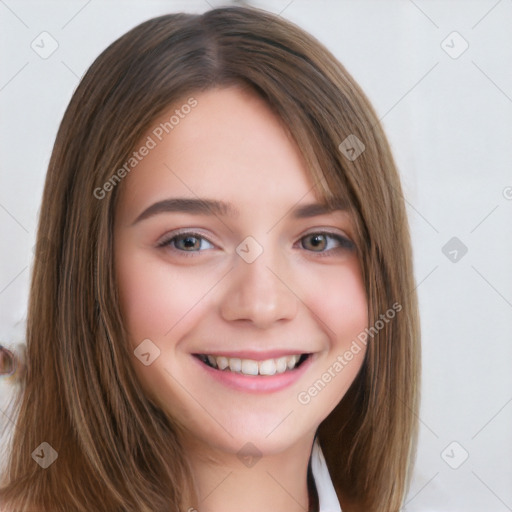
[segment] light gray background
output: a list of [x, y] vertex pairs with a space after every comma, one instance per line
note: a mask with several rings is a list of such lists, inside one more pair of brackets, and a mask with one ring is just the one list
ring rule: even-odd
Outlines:
[[[293, 21], [312, 33], [338, 57], [370, 97], [388, 134], [402, 177], [407, 200], [415, 254], [415, 273], [421, 308], [423, 341], [423, 386], [418, 463], [405, 511], [504, 512], [512, 508], [512, 246], [512, 0], [444, 1], [409, 0], [281, 1], [252, 3]], [[102, 50], [124, 32], [150, 17], [176, 11], [200, 12], [222, 4], [215, 1], [37, 1], [0, 0], [1, 73], [0, 78], [1, 181], [0, 186], [0, 340], [9, 347], [23, 342], [35, 231], [46, 169], [59, 122], [80, 77]], [[6, 404], [12, 389], [6, 379], [0, 385], [0, 421], [4, 426], [4, 445], [12, 424]], [[51, 40], [40, 41], [45, 30], [58, 42], [58, 49], [45, 60], [31, 48], [32, 41], [48, 49]], [[442, 247], [455, 236], [459, 246]], [[460, 243], [468, 249], [463, 256]]]

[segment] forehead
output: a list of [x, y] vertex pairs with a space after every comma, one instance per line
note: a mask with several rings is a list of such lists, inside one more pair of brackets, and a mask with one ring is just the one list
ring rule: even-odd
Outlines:
[[[262, 99], [249, 91], [234, 87], [209, 90], [191, 95], [177, 102], [157, 119], [153, 123], [136, 147], [135, 152], [147, 145], [150, 149], [144, 151], [145, 156], [138, 155], [136, 164], [124, 179], [121, 203], [135, 209], [148, 202], [166, 198], [170, 195], [193, 197], [215, 197], [237, 205], [240, 211], [248, 210], [254, 213], [254, 208], [277, 203], [290, 206], [304, 199], [311, 201], [317, 199], [316, 189], [298, 148], [284, 125]], [[194, 108], [181, 108], [190, 103], [191, 96], [195, 103]]]

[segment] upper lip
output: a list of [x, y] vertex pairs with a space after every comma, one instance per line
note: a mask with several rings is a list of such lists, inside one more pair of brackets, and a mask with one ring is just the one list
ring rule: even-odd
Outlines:
[[272, 350], [270, 351], [232, 351], [214, 350], [210, 351], [195, 352], [196, 355], [203, 355], [222, 356], [228, 358], [248, 359], [258, 361], [263, 361], [269, 359], [275, 359], [286, 356], [307, 354], [312, 352], [298, 349]]

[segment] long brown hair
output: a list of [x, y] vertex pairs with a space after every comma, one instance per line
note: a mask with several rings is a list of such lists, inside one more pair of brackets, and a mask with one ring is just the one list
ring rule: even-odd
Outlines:
[[[260, 95], [287, 126], [304, 157], [320, 196], [326, 203], [347, 200], [356, 225], [371, 331], [363, 367], [344, 398], [321, 424], [317, 433], [344, 512], [394, 512], [400, 509], [409, 481], [417, 437], [419, 397], [419, 327], [408, 226], [399, 179], [386, 138], [370, 103], [350, 75], [326, 48], [303, 30], [277, 16], [256, 9], [235, 7], [210, 10], [203, 15], [171, 14], [146, 21], [119, 38], [96, 59], [77, 88], [62, 121], [48, 168], [40, 216], [28, 311], [26, 372], [8, 464], [0, 492], [1, 503], [14, 511], [179, 511], [191, 488], [192, 476], [181, 448], [179, 427], [146, 397], [136, 380], [119, 303], [113, 268], [113, 218], [121, 183], [99, 199], [97, 192], [123, 164], [159, 114], [178, 101], [217, 86], [244, 85]], [[30, 456], [43, 443], [49, 443], [59, 458], [44, 470]], [[400, 312], [390, 321], [382, 322], [382, 315], [398, 303]]]

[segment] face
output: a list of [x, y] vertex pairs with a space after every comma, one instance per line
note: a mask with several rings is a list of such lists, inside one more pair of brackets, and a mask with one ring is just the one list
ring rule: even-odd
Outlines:
[[242, 89], [231, 87], [194, 94], [197, 104], [162, 136], [160, 123], [167, 122], [177, 106], [157, 120], [142, 140], [141, 146], [151, 138], [155, 144], [124, 179], [115, 218], [115, 272], [135, 370], [147, 395], [187, 429], [188, 441], [207, 450], [235, 454], [249, 441], [262, 453], [280, 453], [293, 444], [312, 437], [317, 428], [344, 395], [363, 364], [365, 349], [351, 350], [354, 341], [367, 325], [367, 305], [352, 222], [347, 210], [323, 210], [298, 149], [279, 120], [261, 99]]

